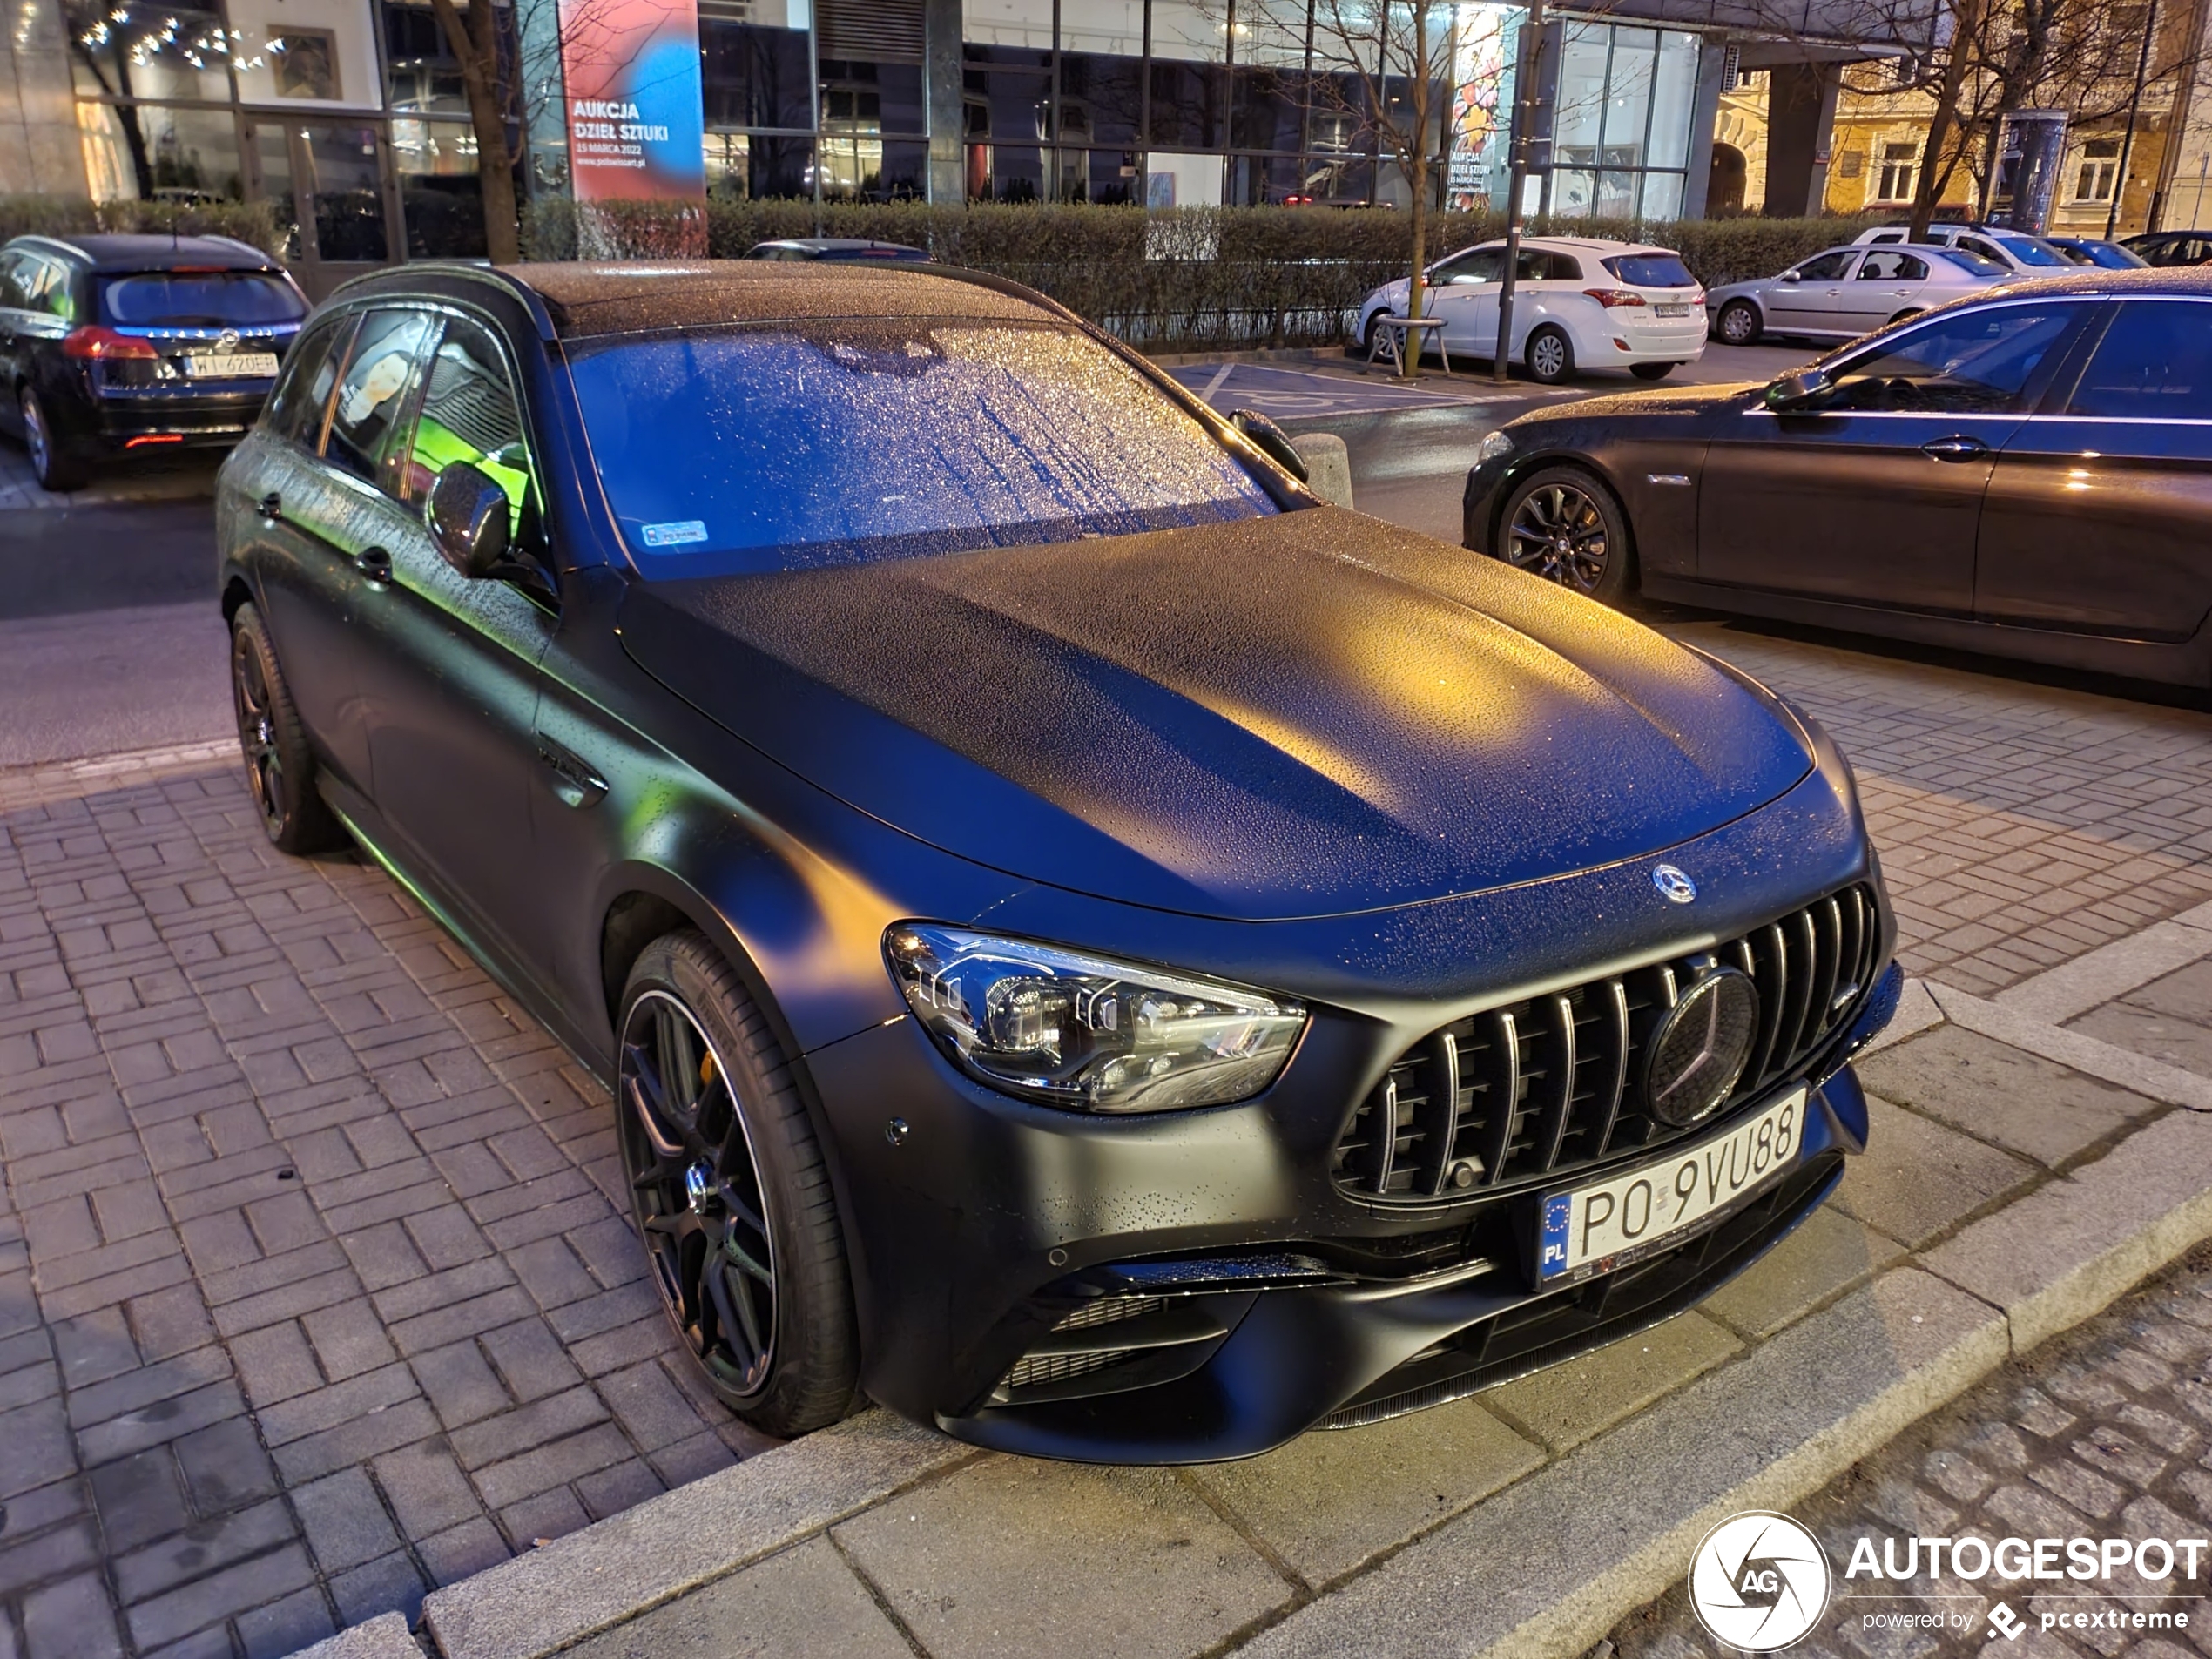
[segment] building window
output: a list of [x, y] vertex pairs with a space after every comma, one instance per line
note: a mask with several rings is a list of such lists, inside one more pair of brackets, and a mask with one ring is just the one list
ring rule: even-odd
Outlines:
[[1881, 164], [1874, 200], [1884, 202], [1906, 202], [1913, 199], [1916, 187], [1920, 147], [1917, 142], [1886, 142], [1880, 146]]
[[1561, 217], [1671, 219], [1681, 212], [1701, 42], [1696, 34], [1592, 23], [1571, 23], [1567, 27], [1557, 83], [1549, 211]]
[[2075, 181], [2074, 199], [2080, 202], [2109, 203], [2116, 189], [2121, 145], [2118, 139], [2092, 139], [2083, 143]]

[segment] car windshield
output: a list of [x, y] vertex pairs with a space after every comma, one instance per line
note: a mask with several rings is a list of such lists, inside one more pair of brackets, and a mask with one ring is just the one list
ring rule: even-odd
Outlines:
[[1993, 233], [1992, 239], [2025, 266], [2067, 268], [2073, 264], [2055, 249], [2036, 238], [2023, 235]]
[[1631, 286], [1668, 288], [1696, 287], [1696, 280], [1679, 256], [1672, 253], [1638, 253], [1608, 257], [1601, 262], [1619, 281]]
[[1984, 277], [2000, 277], [2007, 274], [2006, 267], [1980, 255], [1961, 248], [1931, 248], [1932, 255], [1946, 260], [1973, 275]]
[[1261, 516], [1277, 511], [1273, 499], [1198, 420], [1114, 354], [1065, 327], [904, 320], [778, 324], [681, 336], [616, 337], [578, 343], [571, 357], [574, 383], [597, 470], [633, 561], [649, 578], [765, 572], [1119, 534]]
[[162, 327], [260, 327], [299, 321], [308, 307], [293, 286], [271, 273], [240, 271], [206, 273], [168, 272], [138, 273], [108, 280], [103, 286], [102, 304], [108, 323], [116, 326]]

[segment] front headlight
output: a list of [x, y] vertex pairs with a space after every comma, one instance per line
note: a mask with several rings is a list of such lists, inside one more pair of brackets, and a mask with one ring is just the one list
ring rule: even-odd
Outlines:
[[1478, 464], [1487, 463], [1507, 455], [1512, 452], [1514, 446], [1513, 437], [1502, 428], [1489, 432], [1482, 440], [1478, 450]]
[[885, 943], [891, 970], [915, 1016], [962, 1070], [994, 1088], [1062, 1108], [1103, 1113], [1161, 1110], [1228, 1103], [1261, 1092], [1279, 1075], [1305, 1022], [1305, 1009], [1296, 1001], [1023, 941], [990, 936], [935, 924], [908, 921], [887, 929]]

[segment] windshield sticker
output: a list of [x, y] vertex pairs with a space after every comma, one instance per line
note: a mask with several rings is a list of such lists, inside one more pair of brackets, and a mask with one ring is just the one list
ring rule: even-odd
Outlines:
[[708, 538], [707, 529], [703, 521], [691, 520], [642, 524], [640, 533], [644, 545], [653, 549], [705, 542]]

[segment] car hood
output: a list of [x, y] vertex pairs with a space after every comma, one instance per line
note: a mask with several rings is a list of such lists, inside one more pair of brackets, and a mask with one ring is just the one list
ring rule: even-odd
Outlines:
[[1509, 428], [1543, 423], [1548, 420], [1581, 420], [1584, 418], [1698, 413], [1737, 401], [1761, 389], [1768, 381], [1746, 381], [1712, 384], [1695, 383], [1622, 393], [1548, 406], [1516, 418]]
[[848, 804], [937, 846], [1023, 878], [1119, 901], [1253, 921], [1339, 914], [1529, 881], [1654, 853], [1730, 821], [1788, 790], [1812, 764], [1797, 730], [1770, 700], [1703, 658], [1605, 608], [1462, 550], [1339, 509], [1313, 509], [1237, 523], [799, 572], [637, 585], [620, 613], [624, 646], [644, 670], [741, 738]]

